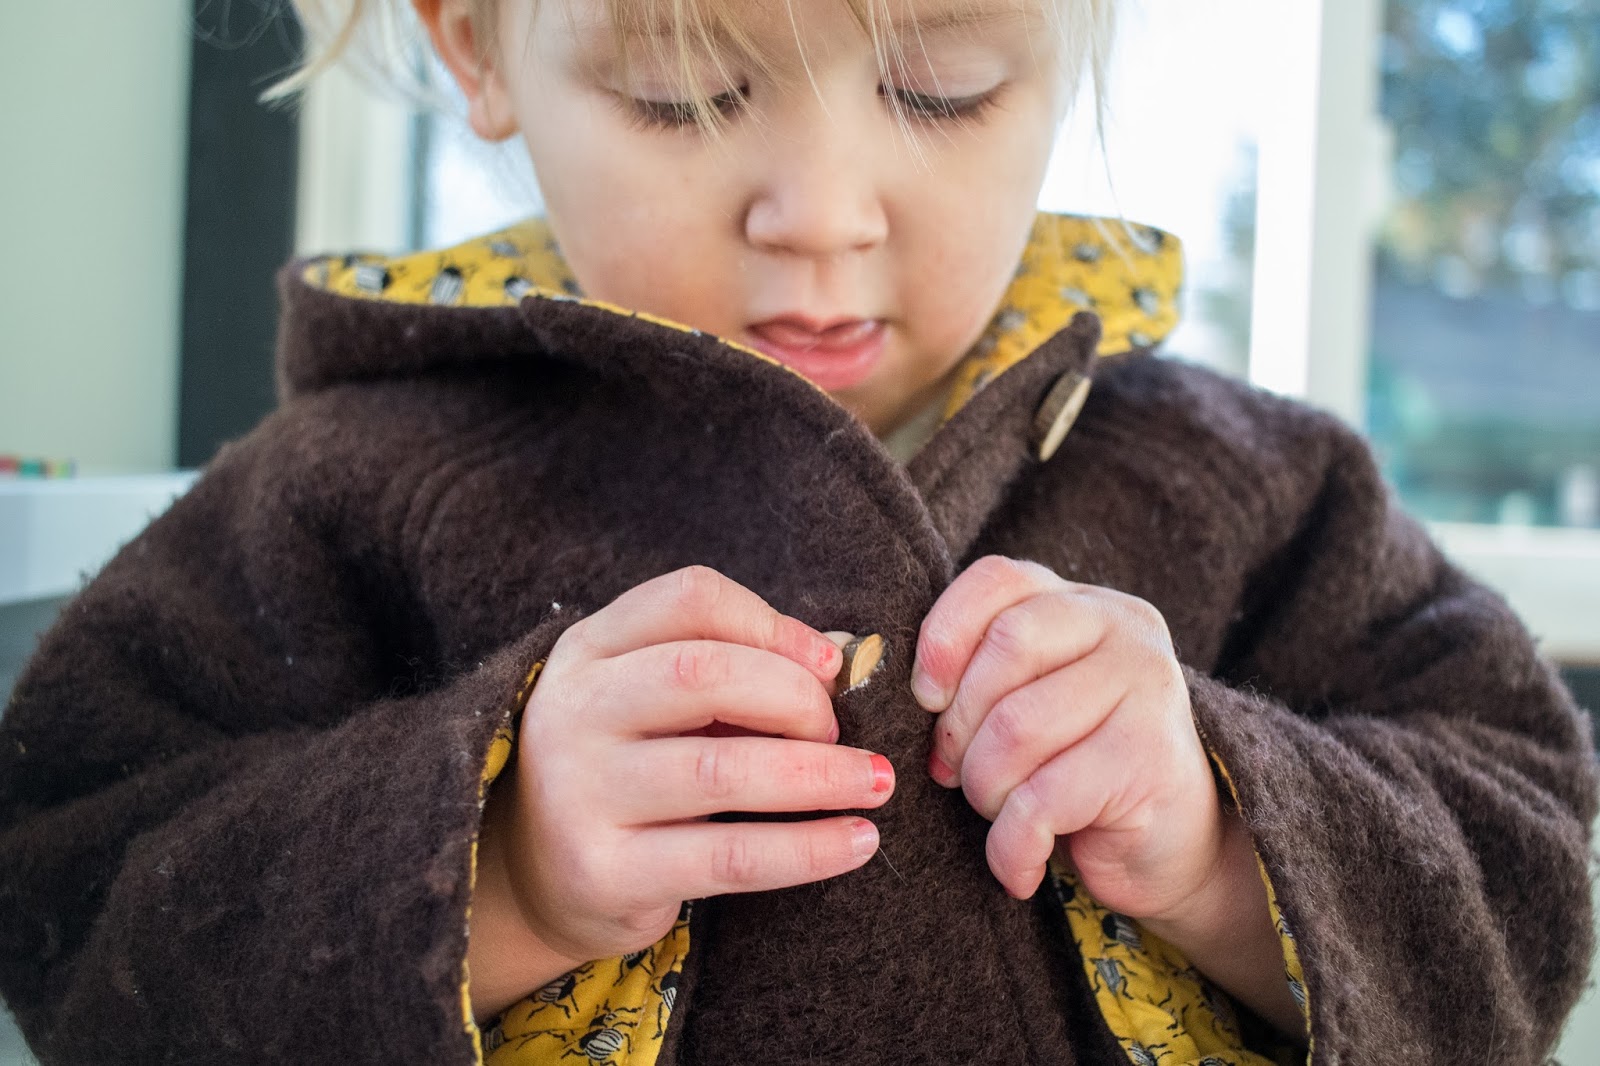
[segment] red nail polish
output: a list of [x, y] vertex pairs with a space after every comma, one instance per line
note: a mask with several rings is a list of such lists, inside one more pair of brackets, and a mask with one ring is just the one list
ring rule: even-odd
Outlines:
[[935, 753], [931, 753], [929, 761], [930, 774], [936, 782], [945, 787], [953, 787], [956, 780], [956, 773]]
[[870, 757], [873, 770], [873, 779], [872, 792], [880, 794], [888, 791], [893, 787], [894, 775], [892, 765], [886, 757], [880, 754], [875, 754]]
[[838, 646], [824, 638], [817, 647], [817, 666], [827, 672], [837, 673], [838, 668], [837, 664], [843, 656]]

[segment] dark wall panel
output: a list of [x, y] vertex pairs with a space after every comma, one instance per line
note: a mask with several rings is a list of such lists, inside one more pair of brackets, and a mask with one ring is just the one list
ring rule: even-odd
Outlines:
[[299, 127], [292, 109], [258, 103], [260, 92], [290, 69], [299, 51], [299, 33], [284, 4], [195, 2], [180, 376], [178, 462], [183, 468], [204, 465], [220, 444], [249, 430], [274, 404], [272, 359], [277, 310], [273, 274], [292, 252]]

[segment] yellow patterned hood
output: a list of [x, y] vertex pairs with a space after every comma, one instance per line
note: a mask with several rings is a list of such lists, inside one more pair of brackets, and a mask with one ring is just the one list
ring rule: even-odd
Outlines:
[[[447, 249], [392, 256], [361, 254], [297, 261], [285, 272], [285, 348], [279, 355], [287, 391], [348, 378], [420, 370], [431, 360], [474, 361], [512, 356], [515, 323], [502, 313], [532, 300], [576, 301], [686, 331], [690, 327], [585, 298], [544, 220], [535, 218]], [[1102, 320], [1101, 355], [1157, 346], [1176, 328], [1183, 263], [1179, 241], [1158, 229], [1106, 219], [1039, 213], [1012, 282], [983, 336], [964, 360], [945, 415], [959, 408], [967, 397], [1064, 328], [1079, 311], [1095, 312]], [[374, 316], [385, 304], [452, 312], [449, 335], [477, 332], [483, 340], [468, 352], [456, 343], [449, 353], [405, 349], [407, 341], [420, 342], [438, 333], [435, 321], [409, 328]], [[309, 308], [316, 326], [297, 329], [296, 311]], [[362, 305], [329, 308], [329, 297]], [[765, 356], [733, 344], [758, 359]]]

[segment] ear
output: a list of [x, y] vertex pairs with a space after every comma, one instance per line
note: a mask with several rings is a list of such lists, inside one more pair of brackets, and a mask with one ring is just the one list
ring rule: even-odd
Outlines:
[[496, 66], [496, 56], [483, 54], [478, 25], [473, 13], [472, 0], [411, 0], [419, 20], [428, 32], [436, 52], [460, 88], [468, 104], [468, 121], [474, 132], [487, 141], [503, 141], [519, 130], [508, 89]]

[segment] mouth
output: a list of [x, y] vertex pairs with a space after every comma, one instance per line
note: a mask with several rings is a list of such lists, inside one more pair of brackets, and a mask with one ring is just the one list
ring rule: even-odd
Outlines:
[[747, 333], [750, 346], [801, 374], [825, 391], [834, 392], [859, 385], [869, 377], [882, 357], [886, 335], [885, 322], [877, 319], [838, 319], [825, 323], [799, 316], [785, 316], [749, 326]]

